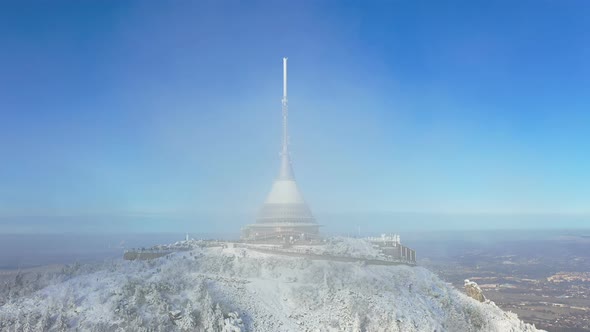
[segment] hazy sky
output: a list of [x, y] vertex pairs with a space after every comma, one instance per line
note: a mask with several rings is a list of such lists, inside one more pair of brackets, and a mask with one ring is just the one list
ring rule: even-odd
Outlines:
[[330, 228], [374, 221], [384, 230], [404, 229], [414, 219], [418, 228], [517, 227], [549, 226], [571, 227], [590, 226], [590, 3], [586, 1], [373, 1], [289, 1], [2, 1], [0, 14], [0, 231], [97, 231], [222, 230], [252, 221], [279, 169], [282, 56], [289, 56], [289, 90], [292, 154], [297, 180], [318, 221]]

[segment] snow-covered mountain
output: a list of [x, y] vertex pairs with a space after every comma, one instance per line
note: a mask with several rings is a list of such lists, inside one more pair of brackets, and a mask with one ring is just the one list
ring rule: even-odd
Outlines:
[[[229, 247], [196, 247], [192, 250], [174, 253], [158, 259], [143, 261], [115, 261], [93, 266], [75, 266], [47, 281], [20, 282], [19, 287], [29, 290], [12, 292], [9, 299], [0, 308], [0, 331], [55, 331], [70, 330], [93, 331], [363, 331], [538, 331], [532, 326], [521, 322], [515, 314], [504, 312], [492, 303], [481, 303], [466, 296], [423, 267], [368, 265], [358, 263], [318, 260], [261, 253], [250, 249]], [[359, 248], [369, 255], [371, 249], [361, 240], [331, 242], [326, 248], [352, 254]]]

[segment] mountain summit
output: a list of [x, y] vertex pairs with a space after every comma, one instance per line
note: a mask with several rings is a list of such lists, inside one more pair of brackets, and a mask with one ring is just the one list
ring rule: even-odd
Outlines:
[[[499, 331], [538, 331], [535, 327], [519, 320], [515, 314], [503, 311], [491, 302], [479, 302], [463, 294], [423, 267], [371, 265], [361, 262], [340, 262], [264, 253], [254, 249], [225, 244], [213, 248], [194, 241], [187, 241], [191, 249], [152, 260], [138, 261], [119, 260], [97, 265], [71, 267], [36, 288], [30, 283], [30, 291], [12, 297], [0, 307], [0, 331], [16, 331], [35, 330], [44, 331], [82, 330], [101, 331], [386, 331]], [[327, 246], [351, 256], [370, 255], [370, 246], [363, 240], [334, 240]]]

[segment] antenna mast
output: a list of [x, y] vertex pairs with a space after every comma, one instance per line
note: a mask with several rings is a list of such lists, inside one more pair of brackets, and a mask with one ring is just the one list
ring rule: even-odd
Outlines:
[[283, 124], [283, 136], [282, 153], [285, 157], [288, 153], [288, 139], [287, 124], [288, 110], [287, 87], [287, 59], [285, 56], [283, 59], [283, 95], [282, 102]]
[[283, 124], [283, 135], [281, 155], [281, 166], [279, 176], [280, 179], [292, 180], [294, 178], [292, 169], [288, 149], [289, 140], [288, 135], [288, 111], [287, 88], [287, 59], [286, 56], [283, 60], [283, 93], [282, 102]]

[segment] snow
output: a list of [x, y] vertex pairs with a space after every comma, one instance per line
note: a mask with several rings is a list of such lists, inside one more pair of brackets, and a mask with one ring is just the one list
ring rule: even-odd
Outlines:
[[[154, 329], [164, 331], [411, 331], [537, 331], [534, 327], [521, 322], [515, 314], [505, 312], [490, 302], [480, 303], [459, 292], [423, 267], [367, 265], [355, 263], [315, 260], [262, 253], [244, 248], [196, 248], [189, 251], [179, 252], [149, 261], [112, 261], [74, 274], [65, 280], [61, 279], [39, 290], [11, 300], [0, 307], [0, 330], [12, 330], [28, 322], [38, 330], [58, 331], [62, 329], [104, 331], [146, 331]], [[314, 249], [325, 253], [366, 257], [376, 257], [380, 254], [368, 241], [340, 238]]]
[[309, 246], [313, 253], [336, 256], [348, 256], [356, 258], [378, 259], [383, 257], [380, 251], [373, 244], [368, 241], [351, 238], [341, 237], [334, 237], [326, 240], [326, 244], [322, 246]]

